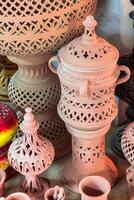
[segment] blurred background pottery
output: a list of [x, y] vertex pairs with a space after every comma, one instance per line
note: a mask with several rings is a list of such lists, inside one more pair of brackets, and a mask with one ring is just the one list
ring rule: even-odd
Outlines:
[[128, 160], [131, 165], [126, 171], [126, 178], [128, 183], [129, 199], [133, 199], [134, 197], [134, 122], [129, 123], [128, 125], [123, 132], [121, 140], [121, 144], [122, 150], [126, 159]]
[[[122, 134], [124, 130], [130, 122], [134, 121], [134, 105], [133, 107], [134, 100], [134, 96], [133, 92], [134, 88], [134, 28], [133, 30], [134, 22], [134, 10], [130, 11], [130, 13], [129, 14], [126, 6], [125, 8], [125, 5], [130, 6], [130, 9], [131, 9], [134, 7], [129, 5], [131, 4], [130, 3], [126, 4], [126, 1], [122, 0], [124, 1], [124, 10], [126, 10], [126, 12], [123, 17], [126, 18], [127, 22], [129, 22], [129, 27], [126, 28], [126, 23], [124, 23], [124, 30], [126, 31], [122, 31], [121, 37], [124, 44], [125, 45], [129, 46], [131, 43], [131, 47], [133, 48], [132, 52], [128, 55], [125, 55], [119, 58], [118, 63], [120, 65], [126, 65], [130, 69], [131, 73], [130, 79], [126, 82], [117, 86], [115, 92], [115, 93], [119, 98], [119, 116], [120, 118], [118, 123], [118, 127], [117, 131], [113, 134], [111, 142], [111, 146], [113, 151], [120, 157], [124, 158], [124, 155], [121, 148], [121, 140]], [[124, 77], [124, 73], [121, 73], [120, 77]], [[130, 2], [134, 4], [134, 2], [132, 1]], [[129, 37], [127, 36], [125, 37], [128, 33]], [[126, 40], [126, 37], [128, 37], [128, 40]], [[129, 35], [130, 33], [132, 36], [132, 37]], [[129, 43], [128, 41], [129, 39]], [[124, 116], [123, 114], [124, 112]]]
[[9, 59], [5, 56], [1, 56], [0, 59], [0, 65], [1, 69], [0, 74], [0, 100], [3, 101], [9, 101], [8, 94], [8, 85], [10, 80], [12, 76], [16, 71], [17, 69], [17, 65], [8, 60]]
[[13, 193], [9, 195], [9, 196], [4, 199], [6, 200], [31, 200], [29, 196], [24, 193], [18, 192], [14, 193]]

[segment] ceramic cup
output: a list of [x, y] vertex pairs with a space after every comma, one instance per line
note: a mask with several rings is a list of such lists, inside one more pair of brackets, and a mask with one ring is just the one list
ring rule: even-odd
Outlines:
[[79, 191], [81, 195], [81, 200], [106, 200], [108, 199], [108, 195], [111, 189], [110, 182], [109, 184], [108, 180], [103, 177], [99, 176], [89, 176], [85, 178], [79, 183]]
[[51, 199], [58, 200], [65, 200], [65, 193], [64, 188], [59, 186], [54, 186], [56, 187], [53, 187], [47, 190], [44, 195], [44, 200], [53, 200]]
[[2, 197], [4, 193], [4, 187], [5, 183], [6, 175], [5, 171], [1, 168], [0, 169], [0, 197]]
[[17, 193], [13, 193], [6, 198], [6, 200], [30, 200], [30, 198], [27, 194], [19, 192], [15, 192]]

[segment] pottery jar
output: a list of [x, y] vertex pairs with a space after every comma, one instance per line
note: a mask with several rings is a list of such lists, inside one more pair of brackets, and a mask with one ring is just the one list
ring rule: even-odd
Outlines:
[[107, 179], [103, 178], [105, 177], [97, 176], [89, 176], [85, 178], [80, 182], [79, 187], [79, 191], [81, 195], [81, 200], [107, 200], [109, 192], [110, 192], [111, 188], [110, 184]]
[[[115, 102], [114, 92], [116, 85], [120, 84], [128, 80], [130, 76], [130, 70], [125, 66], [118, 66], [117, 61], [119, 57], [119, 53], [117, 49], [112, 45], [105, 40], [96, 35], [95, 30], [97, 23], [93, 16], [88, 16], [83, 23], [85, 30], [84, 34], [82, 36], [75, 39], [67, 45], [63, 47], [58, 51], [58, 55], [53, 57], [49, 61], [49, 66], [52, 71], [58, 74], [61, 84], [61, 89], [62, 91], [60, 100], [58, 106], [58, 113], [61, 118], [69, 125], [75, 127], [79, 129], [91, 130], [96, 129], [103, 127], [111, 122], [115, 117], [117, 113], [117, 106]], [[119, 79], [119, 75], [122, 70], [124, 74], [124, 77]]]
[[30, 198], [27, 194], [20, 192], [15, 192], [17, 193], [13, 193], [8, 196], [5, 200], [30, 200]]

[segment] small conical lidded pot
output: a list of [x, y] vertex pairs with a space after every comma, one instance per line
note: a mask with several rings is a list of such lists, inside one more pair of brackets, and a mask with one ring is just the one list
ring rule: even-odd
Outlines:
[[[96, 35], [95, 30], [97, 23], [93, 16], [88, 16], [83, 23], [85, 30], [84, 34], [82, 36], [75, 39], [67, 45], [63, 47], [59, 50], [58, 55], [51, 58], [49, 62], [49, 66], [52, 71], [58, 74], [59, 78], [61, 82], [62, 93], [58, 107], [58, 112], [61, 118], [68, 124], [72, 126], [81, 129], [82, 126], [86, 130], [100, 128], [108, 124], [114, 119], [117, 113], [117, 107], [115, 103], [114, 96], [114, 91], [117, 84], [120, 84], [128, 80], [130, 76], [130, 70], [125, 66], [118, 66], [117, 61], [119, 57], [119, 53], [117, 49], [112, 45], [103, 39]], [[121, 71], [125, 71], [125, 75], [123, 78], [118, 80]]]
[[26, 112], [24, 116], [24, 119], [20, 125], [20, 129], [23, 131], [24, 135], [15, 140], [11, 145], [8, 152], [8, 156], [9, 162], [14, 169], [19, 172], [25, 176], [25, 180], [23, 181], [21, 185], [20, 190], [28, 194], [30, 197], [32, 199], [36, 198], [37, 200], [43, 197], [44, 193], [48, 188], [48, 183], [42, 178], [37, 176], [40, 174], [50, 166], [54, 158], [54, 149], [52, 144], [45, 138], [38, 135], [37, 136], [37, 131], [39, 127], [39, 123], [36, 119], [33, 113], [31, 108], [26, 108], [25, 110]]

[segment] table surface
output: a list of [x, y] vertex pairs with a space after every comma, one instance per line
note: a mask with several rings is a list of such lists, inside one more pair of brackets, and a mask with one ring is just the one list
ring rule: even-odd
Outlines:
[[[128, 200], [127, 184], [126, 182], [125, 173], [126, 169], [129, 165], [127, 161], [120, 158], [113, 153], [109, 146], [109, 137], [115, 129], [112, 128], [112, 131], [109, 132], [107, 139], [107, 144], [106, 151], [108, 155], [110, 155], [116, 164], [119, 173], [119, 177], [117, 181], [117, 182], [112, 189], [109, 196], [109, 200]], [[57, 185], [55, 184], [61, 185], [61, 176], [62, 170], [68, 158], [70, 158], [71, 154], [69, 154], [64, 157], [54, 161], [50, 168], [44, 173], [42, 175], [43, 177], [47, 177], [50, 181], [51, 185]], [[16, 175], [6, 182], [5, 192], [6, 191], [5, 197], [6, 196], [11, 193], [17, 191], [17, 187], [22, 177], [21, 175]], [[66, 189], [65, 188], [66, 194], [66, 200], [78, 200], [80, 199], [80, 195], [76, 193], [74, 193]]]

